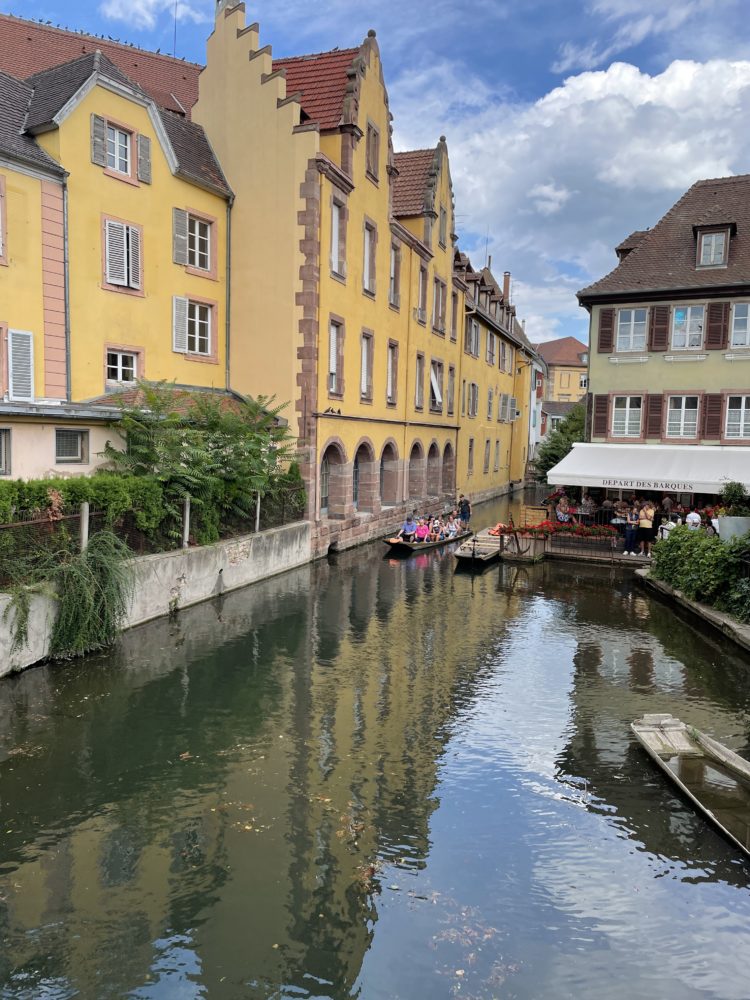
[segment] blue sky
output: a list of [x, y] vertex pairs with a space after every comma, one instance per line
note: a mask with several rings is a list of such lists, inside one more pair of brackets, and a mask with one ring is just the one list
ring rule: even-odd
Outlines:
[[[587, 339], [587, 317], [578, 307], [574, 291], [606, 273], [616, 262], [612, 248], [631, 230], [651, 226], [695, 179], [750, 171], [750, 35], [747, 30], [749, 0], [468, 0], [460, 5], [450, 0], [381, 0], [377, 3], [337, 0], [314, 4], [306, 0], [247, 0], [247, 18], [260, 21], [262, 40], [279, 56], [358, 44], [371, 26], [377, 30], [394, 120], [395, 148], [431, 147], [444, 132], [449, 143], [460, 242], [479, 266], [490, 252], [495, 272], [512, 271], [515, 302], [533, 340], [571, 334]], [[175, 0], [0, 0], [0, 10], [97, 33], [172, 53]], [[214, 0], [177, 0], [177, 55], [200, 63], [213, 17]]]

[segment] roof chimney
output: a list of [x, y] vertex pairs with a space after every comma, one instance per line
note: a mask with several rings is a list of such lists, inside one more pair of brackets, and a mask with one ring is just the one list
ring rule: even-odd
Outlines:
[[504, 300], [507, 304], [509, 300], [510, 294], [510, 285], [511, 271], [505, 271], [503, 275], [503, 294]]
[[488, 261], [487, 266], [488, 270], [491, 270], [492, 262], [492, 257], [491, 253], [488, 257]]

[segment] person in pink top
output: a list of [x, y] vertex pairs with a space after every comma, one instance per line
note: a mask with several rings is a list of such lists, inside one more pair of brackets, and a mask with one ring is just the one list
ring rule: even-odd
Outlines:
[[418, 542], [424, 542], [428, 540], [430, 535], [430, 527], [423, 518], [419, 518], [417, 528], [415, 534], [415, 540]]

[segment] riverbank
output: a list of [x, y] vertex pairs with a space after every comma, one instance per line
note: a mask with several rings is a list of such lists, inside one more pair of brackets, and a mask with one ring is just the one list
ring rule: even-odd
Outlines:
[[743, 625], [728, 615], [710, 606], [686, 598], [682, 593], [663, 582], [652, 578], [648, 569], [636, 569], [636, 578], [647, 587], [711, 625], [746, 651], [750, 652], [750, 626]]

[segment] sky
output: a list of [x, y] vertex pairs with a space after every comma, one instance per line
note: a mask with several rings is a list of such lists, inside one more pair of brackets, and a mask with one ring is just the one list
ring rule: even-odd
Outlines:
[[[491, 254], [494, 273], [512, 272], [512, 296], [534, 342], [572, 335], [587, 341], [588, 316], [578, 305], [574, 292], [609, 272], [617, 263], [613, 248], [632, 230], [650, 228], [696, 179], [750, 172], [750, 0], [465, 0], [460, 5], [452, 0], [327, 0], [246, 0], [247, 20], [261, 22], [261, 39], [278, 57], [360, 44], [370, 27], [377, 31], [392, 114], [395, 150], [434, 146], [442, 133], [448, 140], [460, 245], [480, 267]], [[176, 55], [202, 63], [216, 0], [0, 0], [0, 10], [83, 30], [171, 53], [177, 14]]]

